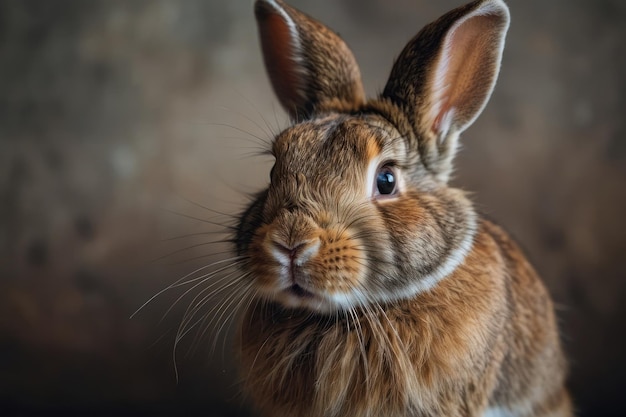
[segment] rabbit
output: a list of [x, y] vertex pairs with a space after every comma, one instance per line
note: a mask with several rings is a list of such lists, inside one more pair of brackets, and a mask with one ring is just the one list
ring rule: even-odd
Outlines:
[[256, 0], [254, 7], [265, 65], [274, 91], [293, 123], [274, 138], [270, 148], [275, 160], [268, 187], [256, 195], [238, 219], [234, 239], [244, 278], [254, 290], [239, 318], [236, 344], [244, 392], [261, 415], [269, 417], [546, 416], [573, 416], [573, 409], [565, 384], [567, 368], [558, 333], [553, 304], [547, 290], [517, 245], [499, 226], [480, 216], [465, 193], [448, 185], [460, 134], [474, 122], [485, 106], [496, 82], [510, 17], [503, 0], [477, 0], [449, 12], [420, 31], [398, 55], [382, 93], [376, 99], [366, 99], [355, 58], [342, 39], [326, 26], [279, 0]]

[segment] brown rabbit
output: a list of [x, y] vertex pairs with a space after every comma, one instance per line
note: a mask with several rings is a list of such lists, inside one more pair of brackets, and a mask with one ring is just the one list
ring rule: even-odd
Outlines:
[[509, 20], [509, 10], [501, 0], [479, 0], [455, 9], [423, 29], [401, 52], [380, 97], [366, 101], [356, 61], [345, 43], [327, 27], [278, 0], [256, 0], [255, 9], [265, 62], [275, 92], [295, 123], [273, 140], [274, 165], [269, 187], [259, 194], [241, 217], [236, 238], [238, 254], [245, 260], [243, 276], [250, 280], [254, 295], [240, 322], [239, 348], [245, 389], [262, 415], [270, 417], [531, 416], [572, 416], [570, 400], [564, 384], [566, 368], [550, 296], [516, 244], [496, 225], [479, 217], [465, 193], [447, 185], [460, 133], [472, 124], [486, 104], [496, 81]]

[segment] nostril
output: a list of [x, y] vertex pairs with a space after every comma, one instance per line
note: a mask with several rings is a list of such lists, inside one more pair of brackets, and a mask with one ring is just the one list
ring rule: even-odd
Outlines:
[[293, 263], [297, 265], [301, 265], [313, 256], [318, 251], [320, 244], [319, 238], [297, 242], [291, 245], [282, 242], [272, 241], [272, 249], [277, 258], [284, 263]]
[[291, 247], [282, 243], [277, 242], [273, 241], [275, 242], [272, 242], [273, 248], [287, 256], [292, 257], [296, 254], [298, 250], [301, 245], [298, 245], [294, 247]]

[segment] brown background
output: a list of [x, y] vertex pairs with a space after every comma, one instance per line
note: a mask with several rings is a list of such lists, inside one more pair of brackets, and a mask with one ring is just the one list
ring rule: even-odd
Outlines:
[[[215, 230], [210, 224], [173, 214], [169, 210], [205, 219], [215, 216], [196, 204], [235, 214], [245, 201], [244, 194], [265, 185], [270, 161], [252, 155], [272, 130], [286, 126], [286, 118], [272, 94], [261, 63], [250, 0], [194, 1], [50, 1], [0, 0], [0, 414], [69, 413], [246, 415], [237, 392], [229, 345], [219, 341], [213, 355], [211, 330], [192, 350], [192, 334], [176, 350], [180, 380], [176, 383], [172, 356], [175, 331], [190, 300], [186, 298], [159, 324], [159, 319], [183, 291], [169, 291], [130, 321], [129, 316], [149, 297], [184, 274], [227, 255], [220, 254], [182, 263], [185, 259], [222, 252], [223, 247], [204, 245], [155, 261], [158, 257], [216, 238], [212, 235], [161, 241], [172, 236]], [[564, 339], [572, 364], [571, 387], [583, 416], [622, 415], [623, 389], [626, 384], [626, 220], [626, 3], [621, 0], [508, 0], [513, 18], [498, 86], [484, 114], [464, 136], [455, 184], [472, 192], [479, 208], [510, 230], [527, 251], [557, 300]], [[450, 0], [292, 0], [292, 4], [316, 16], [340, 32], [356, 53], [370, 95], [381, 90], [395, 55], [421, 26], [461, 2]]]

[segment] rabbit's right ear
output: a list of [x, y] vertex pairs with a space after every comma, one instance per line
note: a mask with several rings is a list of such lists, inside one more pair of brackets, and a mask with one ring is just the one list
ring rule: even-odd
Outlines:
[[352, 53], [342, 39], [334, 32], [316, 20], [285, 4], [280, 0], [255, 0], [255, 10], [265, 65], [275, 92], [283, 106], [294, 121], [306, 118], [326, 104], [331, 103], [340, 109], [353, 109], [364, 103], [365, 97], [359, 69]]
[[451, 11], [426, 27], [407, 44], [395, 63], [382, 97], [391, 100], [406, 114], [419, 140], [420, 153], [426, 166], [439, 178], [446, 181], [451, 169], [451, 162], [457, 146], [458, 135], [473, 123], [485, 106], [491, 94], [499, 71], [505, 36], [509, 23], [509, 11], [503, 0], [478, 0]]

